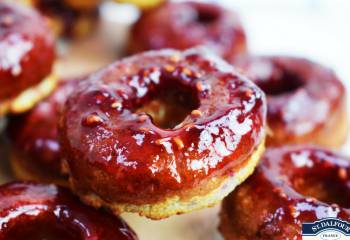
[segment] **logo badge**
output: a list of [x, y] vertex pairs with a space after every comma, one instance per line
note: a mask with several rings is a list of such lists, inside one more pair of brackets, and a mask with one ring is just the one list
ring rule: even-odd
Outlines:
[[325, 218], [318, 221], [313, 222], [309, 223], [302, 223], [302, 240], [350, 240], [350, 223], [336, 218]]

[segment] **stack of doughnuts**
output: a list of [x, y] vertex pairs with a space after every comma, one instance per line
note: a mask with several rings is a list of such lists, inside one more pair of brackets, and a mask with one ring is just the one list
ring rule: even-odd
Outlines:
[[[66, 98], [77, 84], [78, 80], [56, 83], [56, 78], [51, 75], [55, 53], [54, 37], [49, 28], [46, 19], [34, 10], [14, 3], [0, 2], [0, 116], [10, 115], [7, 131], [12, 144], [12, 166], [16, 177], [23, 180], [33, 180], [37, 182], [14, 182], [0, 186], [0, 239], [8, 240], [27, 239], [59, 239], [134, 240], [138, 239], [136, 235], [122, 219], [105, 211], [92, 208], [85, 205], [65, 187], [58, 187], [50, 183], [58, 183], [66, 186], [66, 179], [61, 172], [61, 160], [57, 132], [57, 125], [58, 113]], [[39, 181], [48, 183], [38, 183]]]
[[[137, 240], [136, 234], [119, 216], [127, 211], [157, 220], [210, 207], [222, 202], [219, 230], [226, 240], [241, 239], [301, 239], [301, 224], [327, 217], [334, 217], [350, 221], [349, 188], [350, 159], [326, 148], [337, 148], [343, 144], [349, 129], [345, 88], [333, 71], [315, 62], [302, 58], [286, 56], [255, 56], [248, 53], [245, 32], [236, 14], [218, 5], [188, 1], [167, 2], [153, 8], [144, 9], [140, 18], [131, 29], [130, 40], [126, 52], [132, 54], [86, 76], [56, 81], [52, 73], [55, 56], [55, 41], [46, 20], [35, 9], [0, 1], [0, 116], [7, 117], [6, 135], [10, 141], [11, 149], [10, 159], [14, 177], [20, 180], [0, 186], [0, 239], [56, 239]], [[93, 16], [100, 1], [54, 1], [35, 0], [33, 4], [52, 19], [62, 18], [61, 28], [65, 36], [74, 35], [81, 16]]]

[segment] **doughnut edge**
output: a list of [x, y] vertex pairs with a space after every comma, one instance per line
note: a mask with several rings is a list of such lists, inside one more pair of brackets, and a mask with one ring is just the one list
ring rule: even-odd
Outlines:
[[[105, 207], [112, 210], [115, 215], [119, 215], [124, 212], [138, 213], [140, 215], [154, 220], [158, 220], [172, 216], [191, 212], [213, 206], [217, 204], [253, 173], [263, 154], [265, 149], [265, 136], [264, 140], [259, 144], [246, 162], [245, 166], [240, 169], [233, 177], [229, 177], [226, 179], [221, 180], [219, 187], [213, 190], [206, 195], [192, 197], [185, 201], [182, 201], [179, 196], [171, 197], [166, 199], [162, 202], [153, 204], [136, 205], [132, 204], [112, 204], [105, 201], [92, 192], [80, 195], [81, 200], [86, 203], [97, 208], [101, 207]], [[71, 178], [70, 183], [73, 189], [75, 188]]]

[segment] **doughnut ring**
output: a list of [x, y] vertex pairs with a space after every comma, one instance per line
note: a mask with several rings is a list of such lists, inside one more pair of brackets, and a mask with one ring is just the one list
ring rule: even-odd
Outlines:
[[92, 75], [80, 84], [66, 102], [59, 125], [59, 134], [63, 157], [67, 163], [71, 186], [84, 202], [97, 207], [104, 206], [116, 213], [127, 212], [135, 212], [154, 219], [158, 219], [210, 206], [218, 202], [251, 174], [264, 148], [266, 104], [264, 94], [250, 81], [235, 71], [233, 67], [215, 56], [203, 53], [195, 49], [184, 51], [164, 50], [144, 53], [119, 61]]

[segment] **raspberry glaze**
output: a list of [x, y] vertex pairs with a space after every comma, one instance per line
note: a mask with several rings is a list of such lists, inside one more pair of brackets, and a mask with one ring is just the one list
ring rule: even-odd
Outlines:
[[74, 196], [66, 189], [50, 185], [20, 182], [16, 182], [0, 186], [0, 240], [37, 239], [56, 239], [75, 240], [79, 239], [90, 240], [136, 240], [137, 238], [135, 234], [122, 219], [110, 215], [105, 212], [96, 210], [80, 203], [78, 199]]
[[268, 104], [268, 124], [272, 131], [273, 135], [268, 137], [267, 145], [274, 145], [310, 143], [332, 147], [340, 146], [346, 140], [348, 129], [346, 106], [346, 95], [344, 86], [333, 71], [317, 63], [301, 58], [277, 56], [261, 56], [259, 57], [247, 57], [234, 61], [235, 65], [239, 67], [267, 94]]
[[139, 52], [156, 49], [171, 48], [183, 50], [203, 44], [225, 59], [229, 59], [246, 52], [246, 38], [244, 30], [236, 13], [214, 4], [188, 1], [186, 2], [170, 2], [163, 4], [156, 8], [144, 12], [139, 20], [132, 28], [130, 40], [129, 51], [134, 52]]
[[350, 221], [350, 190], [349, 185], [350, 159], [326, 150], [315, 147], [295, 146], [293, 147], [273, 148], [266, 151], [265, 155], [255, 173], [224, 200], [222, 208], [220, 229], [226, 239], [301, 239], [301, 223], [310, 222], [327, 217], [334, 217]]
[[33, 10], [13, 3], [9, 3], [1, 0], [0, 5], [0, 94], [0, 102], [19, 95], [22, 91], [39, 83], [51, 72], [55, 54], [54, 49], [54, 39], [46, 23], [46, 20]]
[[[62, 150], [70, 169], [70, 174], [75, 190], [82, 196], [92, 192], [107, 202], [142, 204], [158, 202], [175, 195], [186, 198], [186, 192], [195, 190], [198, 195], [203, 194], [199, 189], [209, 180], [224, 177], [232, 176], [247, 162], [257, 146], [263, 143], [264, 135], [266, 107], [264, 93], [250, 81], [235, 71], [232, 66], [212, 56], [207, 56], [196, 50], [181, 52], [173, 50], [162, 50], [137, 55], [117, 62], [98, 72], [82, 82], [66, 102], [59, 128]], [[178, 104], [180, 110], [173, 112], [174, 116], [186, 109], [192, 113], [183, 116], [179, 123], [170, 126], [166, 123], [156, 126], [156, 119], [152, 119], [151, 115], [138, 110], [157, 98], [166, 98], [171, 95], [173, 102], [164, 105]]]
[[[9, 122], [7, 132], [12, 144], [13, 161], [18, 161], [22, 168], [26, 169], [30, 175], [34, 175], [34, 179], [23, 179], [26, 180], [43, 180], [41, 181], [53, 180], [62, 178], [61, 171], [61, 157], [57, 129], [58, 115], [66, 99], [77, 85], [79, 80], [74, 78], [74, 80], [64, 81], [60, 81], [56, 89], [51, 95], [41, 102], [30, 111], [24, 114], [12, 117]], [[21, 176], [16, 176], [21, 178]]]

